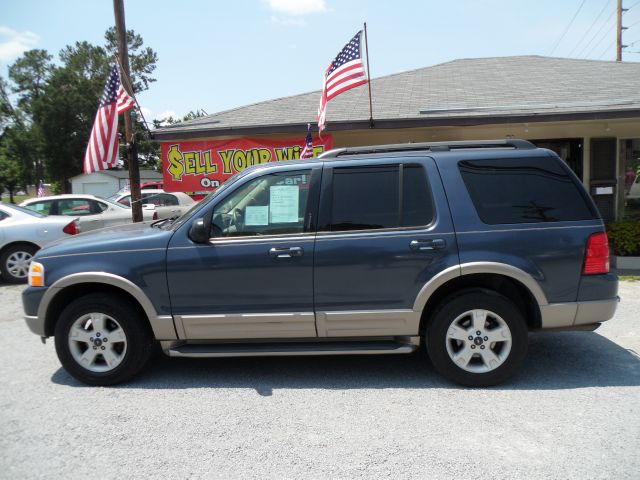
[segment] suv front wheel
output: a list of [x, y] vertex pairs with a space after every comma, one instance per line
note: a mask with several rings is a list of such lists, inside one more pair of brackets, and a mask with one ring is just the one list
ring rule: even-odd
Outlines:
[[527, 350], [527, 329], [525, 320], [519, 309], [507, 298], [493, 291], [480, 289], [465, 291], [445, 299], [436, 310], [427, 328], [426, 335], [427, 349], [435, 369], [444, 376], [460, 384], [473, 387], [494, 385], [502, 382], [514, 374], [524, 360]]
[[127, 300], [115, 295], [95, 293], [86, 295], [74, 301], [65, 308], [59, 318], [55, 328], [55, 346], [58, 357], [65, 369], [75, 378], [86, 384], [100, 386], [113, 385], [130, 379], [142, 369], [149, 359], [153, 350], [153, 339], [145, 320], [138, 310]]

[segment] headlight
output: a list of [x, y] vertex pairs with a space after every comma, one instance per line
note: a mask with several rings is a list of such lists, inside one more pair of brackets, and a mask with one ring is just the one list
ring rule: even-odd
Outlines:
[[45, 273], [45, 269], [43, 265], [38, 262], [32, 261], [30, 264], [28, 278], [28, 283], [30, 286], [43, 287], [45, 284], [45, 279], [44, 277]]

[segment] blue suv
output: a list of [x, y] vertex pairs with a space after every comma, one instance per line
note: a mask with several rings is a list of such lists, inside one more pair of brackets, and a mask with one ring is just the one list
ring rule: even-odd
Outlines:
[[28, 327], [43, 339], [54, 335], [57, 354], [64, 368], [77, 379], [90, 385], [109, 385], [129, 380], [145, 366], [157, 344], [171, 357], [210, 357], [410, 353], [424, 346], [437, 372], [468, 387], [501, 383], [516, 371], [526, 355], [529, 330], [592, 330], [614, 315], [618, 301], [616, 276], [609, 273], [609, 249], [603, 222], [580, 182], [559, 156], [521, 140], [493, 141], [393, 145], [338, 149], [313, 159], [255, 165], [238, 174], [179, 218], [101, 229], [40, 249], [32, 262], [23, 301]]

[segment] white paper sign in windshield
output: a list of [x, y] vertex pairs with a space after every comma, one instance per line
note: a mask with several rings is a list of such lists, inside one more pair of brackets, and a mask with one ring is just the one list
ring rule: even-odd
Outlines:
[[245, 210], [245, 225], [250, 226], [264, 226], [268, 225], [269, 208], [268, 204], [264, 206], [247, 206]]
[[298, 222], [299, 200], [299, 186], [270, 186], [270, 203], [269, 207], [270, 223], [291, 223]]

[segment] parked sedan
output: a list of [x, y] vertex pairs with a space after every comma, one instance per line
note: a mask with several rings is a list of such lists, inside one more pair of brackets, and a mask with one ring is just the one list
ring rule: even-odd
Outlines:
[[[163, 219], [181, 215], [189, 209], [195, 202], [193, 199], [183, 192], [167, 192], [157, 189], [142, 189], [141, 194], [143, 204], [150, 204], [154, 205], [159, 219]], [[125, 192], [108, 198], [114, 201], [130, 207], [131, 197], [131, 192]]]
[[[79, 217], [80, 228], [84, 232], [100, 228], [132, 222], [132, 213], [130, 207], [97, 196], [85, 194], [68, 194], [45, 197], [41, 197], [25, 200], [20, 205], [36, 212], [48, 215], [62, 215]], [[153, 206], [149, 205], [143, 208], [143, 220], [149, 220], [159, 219]]]
[[2, 280], [11, 283], [26, 283], [30, 263], [35, 252], [45, 245], [55, 240], [79, 233], [77, 220], [59, 216], [46, 216], [28, 209], [6, 204], [0, 204], [0, 272]]

